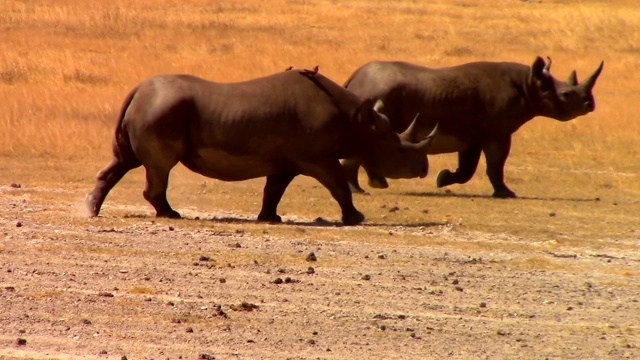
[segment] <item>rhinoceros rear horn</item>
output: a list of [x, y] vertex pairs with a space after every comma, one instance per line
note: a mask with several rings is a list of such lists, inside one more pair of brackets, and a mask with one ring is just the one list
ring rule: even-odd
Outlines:
[[577, 74], [575, 70], [573, 70], [570, 74], [568, 78], [567, 83], [571, 86], [576, 86], [578, 85], [578, 81]]
[[415, 135], [416, 129], [416, 123], [420, 113], [416, 114], [416, 115], [411, 123], [407, 129], [399, 135], [402, 139], [408, 142], [415, 142], [416, 134]]
[[591, 91], [595, 85], [596, 82], [603, 68], [604, 61], [602, 61], [599, 66], [589, 78], [585, 80], [582, 84], [588, 91]]
[[439, 125], [440, 124], [436, 124], [436, 125], [430, 134], [424, 139], [417, 144], [417, 147], [426, 154], [434, 139], [436, 135]]

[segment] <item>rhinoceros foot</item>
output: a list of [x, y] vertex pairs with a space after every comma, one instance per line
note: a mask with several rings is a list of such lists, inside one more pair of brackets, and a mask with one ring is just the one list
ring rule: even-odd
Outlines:
[[449, 170], [445, 169], [440, 171], [437, 177], [436, 183], [438, 188], [444, 187], [450, 185], [454, 183], [453, 178], [454, 174]]
[[356, 225], [361, 223], [365, 220], [365, 216], [360, 212], [356, 209], [355, 212], [347, 214], [343, 214], [342, 219], [343, 224], [347, 226], [352, 225]]
[[159, 212], [157, 212], [156, 217], [171, 218], [176, 219], [180, 219], [181, 217], [181, 215], [179, 213], [172, 209], [170, 209], [165, 211]]
[[385, 189], [389, 187], [388, 183], [384, 177], [376, 178], [378, 177], [372, 177], [371, 179], [370, 177], [368, 183], [370, 187], [380, 189]]
[[280, 223], [282, 222], [282, 218], [278, 215], [274, 213], [275, 214], [270, 214], [262, 213], [262, 212], [258, 215], [257, 220], [259, 222], [276, 223]]
[[517, 196], [514, 192], [507, 188], [504, 189], [496, 190], [495, 190], [492, 196], [495, 198], [500, 198], [504, 199], [509, 198], [517, 198]]

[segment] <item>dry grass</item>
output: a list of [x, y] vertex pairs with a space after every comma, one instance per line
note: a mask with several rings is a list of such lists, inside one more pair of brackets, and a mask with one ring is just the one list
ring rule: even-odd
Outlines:
[[[356, 203], [374, 223], [431, 226], [459, 223], [470, 231], [560, 240], [560, 247], [576, 248], [587, 242], [596, 249], [611, 246], [626, 247], [613, 240], [637, 236], [640, 187], [637, 139], [640, 129], [637, 96], [640, 85], [640, 18], [633, 1], [543, 1], [539, 3], [503, 0], [488, 1], [458, 0], [424, 2], [404, 1], [308, 1], [296, 0], [256, 1], [150, 1], [8, 0], [0, 2], [0, 26], [3, 30], [3, 50], [0, 56], [0, 97], [4, 100], [0, 117], [0, 183], [21, 182], [38, 186], [63, 187], [75, 193], [85, 193], [92, 186], [95, 173], [109, 160], [112, 129], [120, 104], [127, 91], [141, 80], [155, 73], [192, 73], [217, 81], [238, 81], [277, 72], [291, 65], [306, 67], [320, 65], [322, 72], [341, 83], [359, 66], [372, 59], [400, 59], [438, 67], [477, 60], [504, 60], [529, 63], [538, 55], [552, 55], [555, 75], [563, 79], [574, 67], [583, 79], [604, 59], [606, 68], [595, 89], [598, 111], [565, 125], [543, 118], [532, 121], [515, 135], [514, 146], [507, 168], [507, 181], [525, 199], [500, 202], [480, 196], [491, 191], [482, 166], [469, 184], [452, 188], [454, 197], [435, 190], [433, 177], [441, 168], [456, 168], [455, 154], [431, 157], [432, 172], [427, 181], [395, 181], [389, 191], [377, 191], [369, 198], [356, 197]], [[263, 180], [229, 184], [205, 179], [179, 167], [173, 174], [169, 200], [180, 210], [211, 212], [215, 209], [255, 216], [260, 200]], [[286, 216], [337, 218], [337, 206], [324, 189], [310, 179], [295, 180], [282, 203], [282, 213]], [[120, 216], [132, 212], [116, 210], [115, 205], [147, 206], [140, 194], [143, 184], [141, 169], [128, 174], [106, 201], [105, 212]], [[291, 226], [270, 230], [283, 236], [341, 238], [343, 234], [333, 229], [317, 228], [305, 236]], [[391, 241], [386, 231], [369, 228], [350, 234], [356, 239]], [[488, 248], [508, 243], [462, 241], [469, 249]], [[398, 241], [416, 242], [424, 236], [420, 234]], [[67, 194], [28, 195], [69, 198]], [[399, 206], [401, 211], [389, 213], [391, 206]], [[193, 221], [192, 226], [210, 226]]]

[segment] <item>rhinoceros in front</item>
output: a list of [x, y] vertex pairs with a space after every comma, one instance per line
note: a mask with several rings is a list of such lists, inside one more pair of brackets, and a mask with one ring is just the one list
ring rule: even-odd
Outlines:
[[239, 83], [216, 83], [188, 75], [158, 75], [145, 80], [128, 94], [120, 112], [113, 143], [113, 160], [98, 173], [96, 185], [86, 200], [90, 215], [97, 216], [109, 191], [128, 171], [142, 165], [146, 170], [146, 186], [142, 195], [155, 208], [157, 217], [177, 218], [181, 216], [168, 204], [166, 193], [170, 171], [179, 161], [192, 171], [205, 176], [226, 181], [237, 181], [266, 176], [261, 212], [258, 221], [281, 222], [276, 208], [287, 186], [298, 174], [313, 177], [329, 190], [341, 208], [343, 224], [356, 224], [364, 221], [364, 216], [354, 207], [350, 190], [339, 159], [350, 158], [359, 161], [371, 177], [389, 176], [399, 178], [425, 177], [428, 170], [426, 154], [431, 138], [415, 143], [404, 141], [392, 128], [387, 118], [379, 113], [380, 102], [362, 100], [344, 88], [318, 73], [306, 70], [293, 70]]
[[[383, 100], [385, 105], [383, 113], [392, 121], [395, 130], [418, 136], [427, 133], [438, 123], [438, 130], [428, 154], [458, 152], [458, 169], [454, 172], [444, 169], [437, 176], [437, 187], [466, 183], [475, 173], [482, 152], [487, 162], [487, 174], [494, 189], [493, 197], [508, 198], [517, 196], [504, 182], [504, 166], [510, 150], [512, 134], [528, 121], [537, 116], [543, 116], [562, 121], [567, 121], [594, 111], [595, 103], [592, 91], [603, 67], [603, 62], [588, 79], [579, 84], [575, 70], [565, 82], [554, 78], [550, 73], [551, 59], [547, 62], [538, 56], [531, 66], [508, 62], [475, 62], [446, 68], [429, 68], [404, 62], [371, 62], [356, 70], [344, 86], [362, 98], [378, 98]], [[361, 193], [357, 177], [359, 162], [350, 159], [343, 162], [352, 189]], [[369, 175], [371, 185], [387, 186], [384, 178], [372, 179]], [[416, 121], [410, 122], [416, 112], [420, 114]]]

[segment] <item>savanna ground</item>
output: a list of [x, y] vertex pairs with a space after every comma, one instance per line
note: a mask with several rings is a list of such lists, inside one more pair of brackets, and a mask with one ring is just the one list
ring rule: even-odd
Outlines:
[[[640, 179], [639, 174], [640, 10], [634, 1], [293, 1], [157, 1], [3, 0], [0, 4], [0, 227], [0, 359], [75, 359], [80, 358], [177, 359], [370, 359], [476, 359], [615, 359], [640, 357]], [[494, 200], [482, 164], [471, 182], [445, 190], [435, 188], [435, 176], [442, 168], [456, 168], [456, 155], [431, 156], [431, 174], [425, 179], [393, 181], [390, 188], [355, 197], [356, 206], [368, 216], [365, 225], [338, 227], [339, 210], [326, 190], [310, 179], [295, 179], [279, 207], [285, 225], [256, 224], [264, 180], [226, 183], [200, 177], [178, 166], [172, 175], [168, 199], [187, 218], [180, 220], [154, 219], [151, 207], [142, 199], [143, 170], [134, 170], [111, 192], [99, 218], [84, 217], [81, 202], [93, 185], [96, 172], [110, 160], [111, 135], [121, 101], [131, 87], [155, 73], [191, 73], [219, 81], [239, 81], [280, 71], [289, 66], [314, 67], [339, 83], [361, 64], [373, 59], [401, 59], [435, 67], [477, 60], [532, 62], [536, 54], [554, 58], [553, 74], [564, 79], [574, 67], [582, 80], [604, 59], [606, 65], [595, 89], [597, 111], [566, 124], [539, 117], [518, 131], [506, 169], [507, 182], [521, 197], [516, 200]], [[312, 251], [318, 260], [306, 260]]]

